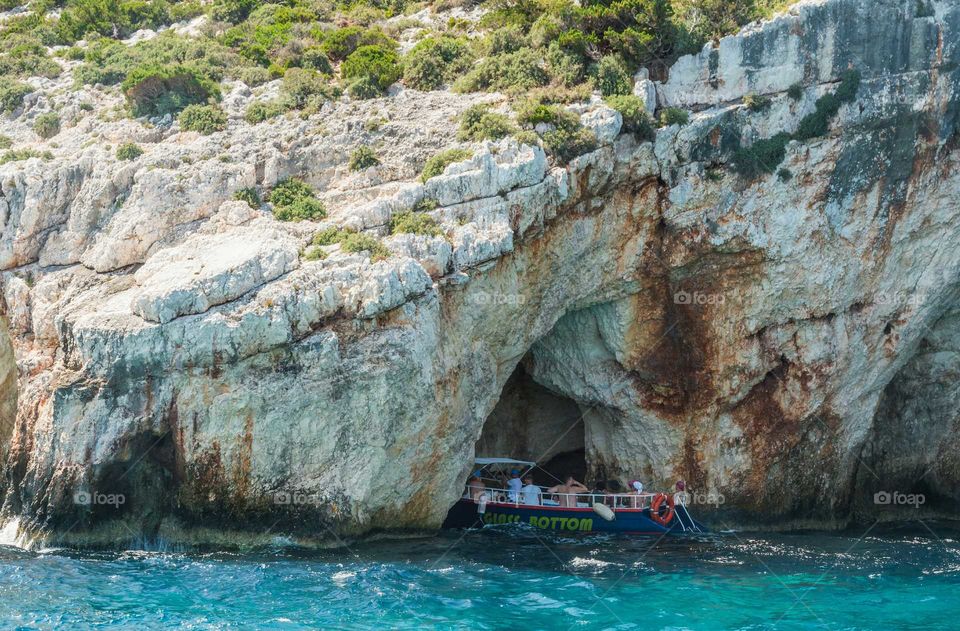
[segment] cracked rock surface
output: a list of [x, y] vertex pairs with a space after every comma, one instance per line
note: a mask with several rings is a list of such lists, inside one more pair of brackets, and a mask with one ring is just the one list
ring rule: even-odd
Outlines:
[[[242, 83], [224, 91], [233, 116], [226, 130], [208, 136], [86, 116], [65, 124], [52, 159], [0, 164], [0, 516], [51, 542], [107, 544], [135, 533], [190, 543], [264, 542], [279, 532], [307, 543], [380, 530], [435, 529], [458, 496], [484, 425], [518, 364], [539, 387], [573, 402], [582, 416], [587, 464], [592, 476], [642, 478], [649, 487], [666, 487], [683, 477], [693, 490], [724, 495], [723, 507], [701, 509], [708, 524], [839, 527], [864, 516], [890, 517], [869, 501], [875, 491], [925, 489], [928, 514], [956, 517], [960, 492], [956, 391], [960, 282], [960, 3], [934, 0], [931, 16], [917, 17], [914, 4], [887, 0], [804, 0], [786, 13], [675, 62], [666, 80], [638, 86], [660, 106], [691, 109], [690, 123], [660, 128], [651, 143], [622, 132], [620, 116], [595, 99], [578, 112], [602, 143], [563, 167], [516, 140], [458, 145], [454, 121], [467, 107], [500, 97], [402, 90], [391, 97], [356, 103], [330, 102], [310, 118], [282, 118], [251, 127], [237, 114], [254, 95]], [[781, 173], [746, 180], [728, 167], [734, 149], [797, 127], [850, 68], [862, 76], [857, 98], [841, 107], [826, 136], [787, 145]], [[314, 185], [330, 214], [323, 222], [278, 223], [269, 212], [232, 199], [241, 187], [269, 188], [290, 175]], [[331, 245], [319, 261], [304, 255], [315, 232], [334, 225], [379, 237], [393, 255], [381, 261]], [[45, 102], [79, 98], [45, 78], [23, 111], [3, 121], [4, 133], [21, 140]], [[390, 219], [426, 199], [442, 236], [389, 235]], [[425, 159], [454, 144], [475, 153], [424, 184], [416, 178]], [[122, 512], [97, 511], [72, 502], [80, 490], [126, 494]], [[347, 168], [350, 152], [363, 144], [379, 146], [381, 164], [356, 174]], [[117, 162], [113, 147], [132, 138], [146, 150], [136, 161]], [[100, 108], [118, 104], [119, 96], [90, 89], [82, 97]], [[747, 93], [768, 95], [770, 106], [754, 112], [742, 102]], [[901, 448], [909, 436], [923, 436], [922, 446]], [[798, 100], [786, 93], [795, 82], [804, 87]], [[363, 123], [374, 116], [387, 120], [375, 130]], [[295, 493], [309, 502], [276, 502]]]

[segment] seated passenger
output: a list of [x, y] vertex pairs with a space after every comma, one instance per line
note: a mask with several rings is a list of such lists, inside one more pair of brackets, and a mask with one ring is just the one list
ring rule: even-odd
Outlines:
[[590, 492], [587, 487], [573, 478], [573, 476], [568, 476], [564, 484], [556, 485], [547, 489], [547, 493], [554, 493], [559, 494], [559, 505], [562, 507], [576, 507], [576, 493], [585, 492]]
[[520, 493], [523, 487], [523, 483], [520, 478], [520, 474], [519, 470], [514, 469], [510, 471], [511, 476], [506, 485], [509, 491], [508, 495], [510, 502], [516, 503], [519, 501]]
[[521, 490], [522, 503], [526, 505], [534, 505], [539, 506], [541, 503], [541, 491], [538, 486], [534, 485], [532, 476], [527, 475], [523, 480], [524, 485]]

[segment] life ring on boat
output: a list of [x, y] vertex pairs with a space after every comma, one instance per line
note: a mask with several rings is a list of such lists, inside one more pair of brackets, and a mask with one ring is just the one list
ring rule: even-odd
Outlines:
[[[672, 522], [675, 514], [675, 503], [672, 497], [663, 493], [658, 493], [651, 502], [650, 511], [651, 519], [663, 526], [666, 526]], [[666, 502], [666, 510], [663, 514], [660, 510], [663, 506]]]

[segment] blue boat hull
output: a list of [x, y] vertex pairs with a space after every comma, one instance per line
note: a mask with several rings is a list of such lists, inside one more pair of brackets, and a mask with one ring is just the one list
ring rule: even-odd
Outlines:
[[638, 510], [619, 509], [615, 511], [615, 519], [607, 522], [590, 507], [567, 508], [548, 506], [531, 506], [508, 503], [487, 503], [483, 513], [479, 513], [479, 505], [471, 499], [462, 499], [448, 512], [443, 528], [469, 528], [512, 523], [523, 523], [542, 529], [568, 533], [587, 532], [607, 532], [637, 535], [688, 534], [698, 534], [708, 532], [705, 527], [691, 518], [683, 506], [678, 506], [673, 519], [665, 526], [653, 520], [648, 509]]

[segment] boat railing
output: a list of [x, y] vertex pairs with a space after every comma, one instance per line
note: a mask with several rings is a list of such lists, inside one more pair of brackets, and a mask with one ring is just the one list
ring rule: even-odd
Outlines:
[[[612, 493], [597, 491], [592, 491], [573, 493], [565, 493], [549, 492], [547, 487], [539, 487], [541, 492], [541, 501], [539, 506], [576, 507], [589, 507], [596, 503], [604, 504], [614, 509], [644, 509], [649, 508], [653, 499], [659, 493]], [[485, 502], [492, 502], [522, 506], [532, 506], [524, 502], [523, 493], [508, 489], [487, 487], [481, 491]], [[470, 488], [463, 496], [468, 499], [479, 499]]]

